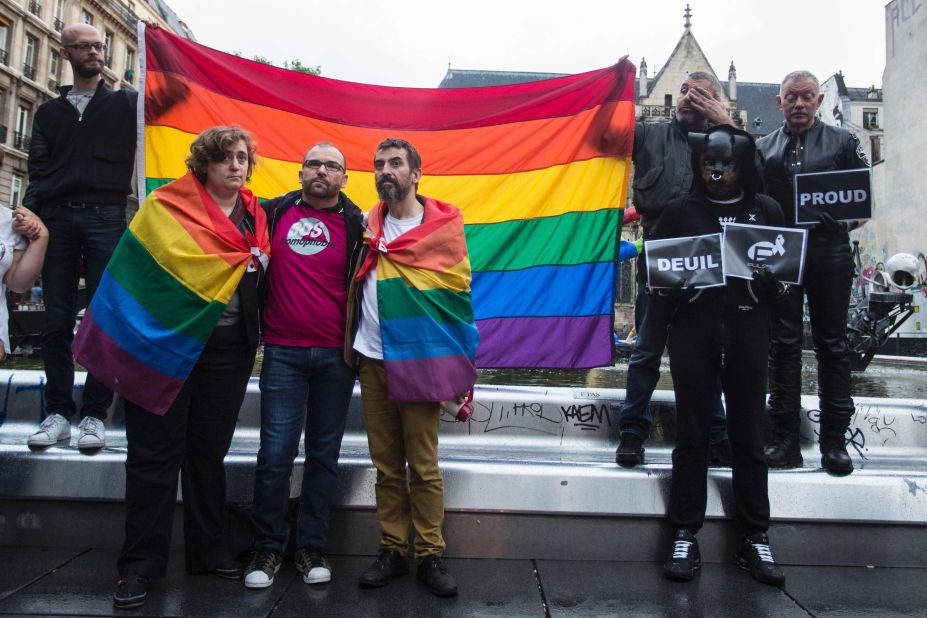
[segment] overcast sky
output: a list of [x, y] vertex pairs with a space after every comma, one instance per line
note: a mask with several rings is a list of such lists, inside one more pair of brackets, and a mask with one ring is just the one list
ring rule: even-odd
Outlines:
[[[263, 55], [278, 64], [297, 58], [305, 64], [321, 66], [322, 76], [355, 82], [406, 87], [436, 87], [449, 68], [469, 69], [575, 73], [609, 66], [626, 53], [637, 66], [646, 57], [651, 77], [662, 67], [683, 32], [685, 2], [678, 0], [621, 1], [617, 0], [469, 0], [453, 3], [440, 0], [167, 0], [172, 8], [189, 26], [200, 43], [226, 52], [239, 51], [245, 56]], [[726, 80], [729, 63], [734, 60], [739, 81], [778, 82], [786, 72], [799, 68], [811, 70], [823, 80], [841, 69], [849, 86], [881, 85], [885, 59], [885, 2], [880, 0], [691, 0], [692, 31], [719, 77]]]

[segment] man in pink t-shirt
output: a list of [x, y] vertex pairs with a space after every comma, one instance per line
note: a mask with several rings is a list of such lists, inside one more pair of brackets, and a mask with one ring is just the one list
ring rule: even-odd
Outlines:
[[260, 380], [261, 398], [261, 439], [255, 476], [253, 515], [256, 533], [254, 555], [244, 574], [246, 588], [266, 588], [272, 584], [290, 536], [286, 516], [290, 493], [290, 478], [304, 424], [306, 455], [298, 517], [294, 562], [308, 585], [329, 582], [333, 573], [323, 553], [327, 540], [330, 503], [337, 483], [337, 464], [356, 372], [345, 363], [342, 354], [348, 281], [359, 254], [363, 222], [361, 211], [342, 191], [347, 181], [346, 160], [340, 149], [323, 141], [308, 149], [298, 176], [302, 188], [264, 203], [270, 229], [272, 262], [269, 269], [263, 323], [264, 356]]

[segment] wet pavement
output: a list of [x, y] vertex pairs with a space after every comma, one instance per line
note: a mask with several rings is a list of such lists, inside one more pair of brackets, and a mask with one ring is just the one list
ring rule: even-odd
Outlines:
[[754, 582], [748, 574], [729, 564], [706, 564], [693, 582], [683, 584], [664, 581], [658, 562], [447, 559], [447, 564], [459, 583], [460, 595], [453, 599], [440, 599], [430, 595], [411, 573], [378, 590], [360, 590], [356, 584], [357, 575], [373, 560], [368, 556], [330, 556], [334, 574], [332, 583], [309, 587], [287, 562], [270, 588], [258, 591], [244, 589], [243, 584], [207, 575], [185, 576], [182, 553], [172, 554], [166, 579], [153, 583], [147, 603], [136, 610], [114, 610], [111, 597], [115, 582], [116, 550], [1, 547], [0, 558], [5, 567], [0, 573], [0, 616], [181, 616], [185, 617], [396, 616], [776, 616], [863, 617], [924, 616], [927, 609], [927, 569], [808, 566], [786, 566], [787, 585], [782, 590]]

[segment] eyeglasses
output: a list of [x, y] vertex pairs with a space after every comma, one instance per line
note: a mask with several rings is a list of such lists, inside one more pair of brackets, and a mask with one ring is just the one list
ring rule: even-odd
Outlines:
[[91, 43], [79, 43], [67, 45], [65, 46], [66, 48], [78, 50], [82, 52], [88, 52], [92, 49], [98, 52], [102, 52], [106, 49], [106, 45], [101, 42], [95, 42]]
[[332, 161], [310, 160], [305, 160], [303, 163], [303, 167], [316, 171], [324, 166], [328, 171], [336, 173], [344, 171], [344, 167], [339, 163]]

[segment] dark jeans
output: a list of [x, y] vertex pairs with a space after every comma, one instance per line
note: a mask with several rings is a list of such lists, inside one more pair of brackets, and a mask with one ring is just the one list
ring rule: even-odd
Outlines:
[[[639, 282], [635, 312], [641, 311], [642, 319], [637, 328], [638, 336], [630, 359], [627, 373], [626, 396], [620, 415], [619, 422], [620, 432], [633, 434], [645, 440], [649, 438], [653, 423], [652, 413], [649, 406], [652, 395], [659, 379], [661, 358], [667, 342], [669, 324], [674, 311], [670, 303], [650, 302], [650, 297], [643, 284]], [[725, 420], [725, 411], [721, 401], [719, 384], [714, 406], [711, 427], [711, 443], [716, 444], [728, 438]]]
[[[45, 320], [42, 332], [41, 352], [46, 376], [45, 393], [46, 414], [60, 414], [69, 419], [77, 412], [73, 397], [74, 377], [74, 365], [71, 347], [76, 318], [78, 285], [82, 262], [86, 287], [88, 304], [97, 288], [103, 272], [117, 244], [126, 228], [125, 204], [119, 205], [100, 205], [79, 209], [60, 206], [42, 206], [40, 215], [49, 231], [49, 241], [42, 273], [45, 308]], [[88, 416], [104, 419], [113, 397], [112, 391], [88, 374], [83, 391], [80, 418]]]
[[818, 391], [821, 416], [821, 433], [842, 439], [855, 409], [850, 390], [850, 361], [846, 336], [847, 317], [853, 273], [852, 253], [847, 236], [829, 237], [811, 233], [809, 240], [803, 286], [792, 286], [789, 295], [773, 309], [769, 366], [769, 409], [774, 428], [781, 435], [799, 436], [803, 326], [802, 315], [804, 295], [807, 295], [812, 337], [818, 368]]
[[184, 533], [186, 568], [189, 573], [210, 572], [231, 557], [227, 544], [225, 520], [226, 481], [224, 459], [229, 449], [254, 362], [254, 350], [248, 344], [241, 324], [216, 328], [174, 403], [164, 416], [157, 416], [126, 400], [126, 432], [128, 447], [126, 463], [126, 508], [125, 541], [118, 559], [118, 569], [121, 577], [137, 574], [153, 579], [165, 576], [177, 497], [178, 471], [181, 477], [184, 512]]
[[727, 422], [732, 454], [732, 484], [737, 521], [746, 535], [768, 530], [769, 508], [767, 481], [767, 466], [763, 452], [762, 425], [765, 412], [766, 368], [768, 353], [768, 314], [765, 308], [755, 305], [749, 310], [741, 310], [739, 304], [723, 306], [718, 300], [725, 292], [716, 292], [691, 304], [683, 300], [673, 318], [669, 337], [670, 361], [677, 406], [677, 432], [673, 458], [670, 501], [668, 514], [674, 528], [683, 528], [695, 532], [702, 526], [706, 509], [709, 456], [709, 426], [711, 422], [711, 406], [717, 396], [717, 383], [722, 384], [727, 406]]
[[324, 549], [327, 541], [330, 505], [337, 483], [337, 466], [347, 413], [355, 381], [355, 372], [344, 363], [342, 348], [311, 348], [265, 345], [260, 383], [261, 393], [261, 438], [255, 474], [253, 517], [256, 534], [255, 545], [258, 549], [284, 553], [289, 535], [286, 515], [290, 494], [290, 479], [304, 423], [306, 430], [305, 447], [306, 453], [299, 506], [296, 548]]

